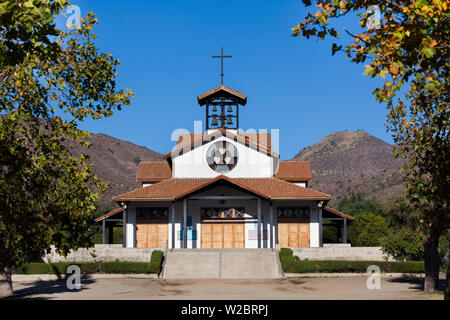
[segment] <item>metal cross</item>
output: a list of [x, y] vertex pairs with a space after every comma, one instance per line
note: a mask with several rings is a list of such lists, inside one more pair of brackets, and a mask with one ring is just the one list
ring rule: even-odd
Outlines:
[[223, 86], [223, 79], [224, 75], [223, 68], [223, 58], [229, 58], [233, 57], [231, 55], [229, 56], [224, 56], [223, 53], [223, 47], [221, 47], [221, 55], [219, 56], [211, 56], [214, 58], [221, 58], [221, 83]]

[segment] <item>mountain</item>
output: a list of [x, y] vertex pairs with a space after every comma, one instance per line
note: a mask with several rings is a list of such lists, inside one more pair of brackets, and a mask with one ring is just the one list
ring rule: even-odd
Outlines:
[[71, 150], [73, 155], [78, 156], [83, 152], [89, 156], [93, 166], [93, 170], [101, 180], [107, 182], [109, 186], [105, 193], [100, 194], [100, 202], [108, 207], [113, 208], [117, 207], [112, 200], [113, 196], [138, 188], [141, 184], [135, 181], [138, 164], [141, 161], [162, 161], [166, 159], [163, 155], [144, 147], [103, 134], [91, 134], [90, 140], [91, 146], [88, 150], [76, 143]]
[[332, 203], [335, 203], [346, 195], [359, 192], [364, 194], [368, 198], [375, 198], [381, 200], [404, 187], [400, 172], [402, 160], [393, 158], [393, 146], [377, 138], [362, 130], [355, 131], [341, 131], [325, 136], [321, 141], [302, 150], [292, 160], [311, 161], [313, 179], [309, 187], [333, 195]]

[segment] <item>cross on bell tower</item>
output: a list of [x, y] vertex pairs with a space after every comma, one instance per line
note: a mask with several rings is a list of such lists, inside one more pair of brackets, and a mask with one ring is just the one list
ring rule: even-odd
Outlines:
[[221, 56], [211, 56], [214, 58], [221, 58], [221, 84], [220, 86], [205, 93], [197, 97], [199, 105], [201, 106], [205, 105], [206, 113], [206, 129], [231, 129], [235, 130], [239, 129], [239, 106], [245, 106], [247, 101], [246, 95], [240, 93], [230, 88], [223, 85], [223, 59], [233, 57], [223, 55], [223, 47], [221, 47]]
[[219, 56], [212, 56], [212, 58], [220, 58], [221, 60], [221, 75], [220, 73], [221, 79], [221, 85], [223, 85], [223, 79], [224, 75], [223, 68], [223, 59], [226, 58], [233, 58], [231, 57], [233, 56], [229, 55], [224, 56], [223, 53], [223, 47], [221, 47], [221, 55]]

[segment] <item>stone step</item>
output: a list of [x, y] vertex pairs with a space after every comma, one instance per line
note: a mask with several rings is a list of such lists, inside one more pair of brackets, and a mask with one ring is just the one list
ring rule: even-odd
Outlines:
[[282, 278], [281, 266], [278, 260], [278, 251], [270, 249], [175, 249], [167, 252], [165, 266], [163, 272], [163, 277], [169, 279], [205, 278], [222, 279], [253, 279]]

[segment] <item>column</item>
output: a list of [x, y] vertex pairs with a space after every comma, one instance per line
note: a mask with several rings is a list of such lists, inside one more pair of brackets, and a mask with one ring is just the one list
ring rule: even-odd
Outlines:
[[323, 238], [322, 221], [322, 208], [318, 208], [319, 222], [319, 247], [323, 247]]
[[258, 248], [261, 248], [261, 212], [261, 198], [258, 198], [257, 201], [257, 225], [258, 243]]
[[171, 208], [169, 214], [168, 238], [169, 238], [168, 248], [172, 248], [171, 249], [175, 248], [174, 237], [174, 233], [175, 215], [175, 203], [174, 201], [171, 205]]
[[127, 244], [127, 212], [126, 205], [125, 205], [122, 213], [123, 215], [122, 221], [123, 227], [123, 247], [126, 248]]
[[183, 247], [186, 248], [187, 248], [187, 199], [184, 199], [183, 202], [183, 239]]
[[102, 243], [105, 244], [106, 244], [106, 222], [104, 218], [102, 221]]
[[347, 219], [344, 218], [343, 224], [343, 228], [342, 243], [347, 243]]
[[274, 224], [274, 220], [273, 213], [274, 213], [273, 206], [272, 202], [270, 202], [270, 237], [270, 248], [274, 248], [275, 247], [274, 234], [274, 227], [273, 229]]

